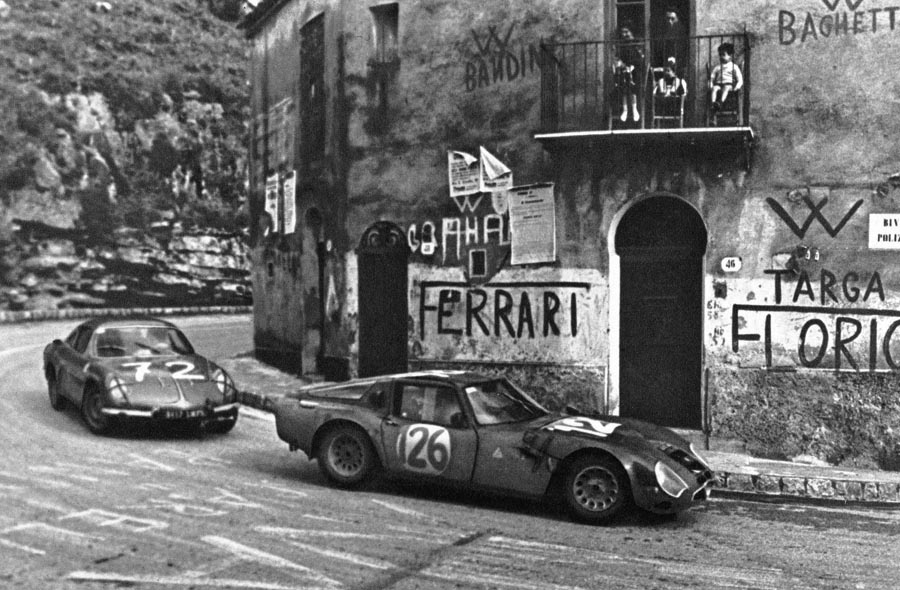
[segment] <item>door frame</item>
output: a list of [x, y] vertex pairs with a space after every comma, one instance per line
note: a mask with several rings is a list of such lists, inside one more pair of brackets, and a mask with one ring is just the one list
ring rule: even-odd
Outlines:
[[[607, 244], [609, 259], [609, 315], [608, 322], [609, 330], [607, 378], [606, 387], [606, 413], [613, 415], [620, 415], [621, 339], [621, 259], [616, 251], [615, 240], [621, 221], [632, 207], [649, 198], [662, 197], [676, 199], [692, 208], [707, 231], [707, 250], [701, 258], [701, 267], [704, 271], [701, 288], [700, 334], [700, 374], [697, 379], [702, 385], [706, 362], [705, 310], [707, 298], [706, 261], [709, 239], [709, 229], [701, 214], [693, 204], [677, 194], [664, 191], [657, 191], [644, 194], [634, 199], [614, 214], [607, 236]], [[706, 406], [703, 402], [704, 392], [699, 390], [701, 414], [701, 424], [707, 424]]]

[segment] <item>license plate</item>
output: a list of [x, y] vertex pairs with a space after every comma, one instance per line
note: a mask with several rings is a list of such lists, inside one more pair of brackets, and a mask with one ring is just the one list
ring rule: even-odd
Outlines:
[[158, 416], [165, 419], [183, 419], [198, 418], [204, 416], [204, 411], [197, 409], [193, 410], [171, 409], [168, 408], [159, 410]]

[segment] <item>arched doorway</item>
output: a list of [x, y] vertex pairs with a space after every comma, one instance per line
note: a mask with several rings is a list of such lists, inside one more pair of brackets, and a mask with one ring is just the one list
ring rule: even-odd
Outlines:
[[619, 415], [644, 419], [665, 426], [699, 429], [702, 425], [703, 287], [703, 260], [707, 244], [706, 228], [698, 212], [684, 200], [673, 196], [659, 195], [649, 197], [633, 205], [620, 220], [615, 235], [615, 251], [619, 258]]
[[358, 375], [362, 377], [407, 371], [408, 313], [408, 299], [407, 266], [409, 250], [405, 234], [396, 224], [380, 220], [368, 228], [363, 234], [358, 250], [358, 288], [359, 334]]

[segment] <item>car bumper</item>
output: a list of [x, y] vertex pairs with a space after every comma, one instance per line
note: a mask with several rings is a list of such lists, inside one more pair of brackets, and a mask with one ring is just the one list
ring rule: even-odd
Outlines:
[[108, 407], [102, 409], [103, 414], [111, 417], [141, 419], [166, 420], [186, 420], [217, 421], [228, 420], [235, 416], [240, 404], [236, 402], [210, 408], [203, 407], [181, 408], [170, 408], [166, 407], [147, 409], [120, 408]]
[[708, 500], [711, 494], [714, 481], [710, 478], [704, 485], [686, 490], [677, 498], [672, 497], [664, 492], [657, 486], [646, 486], [635, 490], [635, 501], [638, 506], [650, 512], [660, 514], [672, 514], [686, 510], [698, 503]]

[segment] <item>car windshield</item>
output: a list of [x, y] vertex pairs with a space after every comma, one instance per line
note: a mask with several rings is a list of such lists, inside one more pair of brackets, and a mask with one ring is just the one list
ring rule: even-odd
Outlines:
[[499, 379], [470, 385], [465, 388], [465, 393], [473, 410], [477, 422], [482, 425], [510, 423], [528, 420], [548, 414], [547, 410], [506, 379]]
[[126, 326], [128, 327], [100, 328], [95, 332], [97, 357], [125, 357], [132, 356], [145, 357], [193, 354], [193, 349], [181, 332], [174, 328], [162, 326]]

